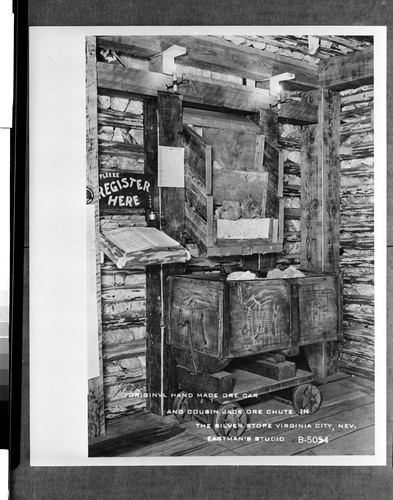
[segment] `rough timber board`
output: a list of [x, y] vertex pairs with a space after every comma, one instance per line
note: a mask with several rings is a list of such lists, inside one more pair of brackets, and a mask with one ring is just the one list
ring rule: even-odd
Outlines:
[[136, 36], [132, 37], [98, 37], [99, 46], [111, 48], [140, 57], [150, 58], [160, 53], [167, 48], [175, 44], [187, 48], [187, 53], [177, 58], [178, 63], [218, 72], [238, 75], [240, 77], [258, 81], [266, 79], [274, 75], [286, 72], [292, 72], [296, 74], [296, 80], [290, 83], [294, 86], [309, 88], [316, 88], [318, 84], [318, 73], [315, 65], [292, 59], [267, 51], [263, 51], [250, 47], [237, 47], [229, 41], [207, 36], [153, 36], [147, 37]]
[[255, 218], [257, 219], [250, 219], [230, 220], [218, 219], [216, 220], [217, 228], [217, 239], [239, 240], [246, 239], [268, 239], [271, 237], [272, 227], [272, 219], [269, 218], [265, 219]]
[[[88, 37], [86, 41], [86, 136], [87, 146], [86, 187], [92, 190], [94, 197], [92, 202], [95, 208], [95, 234], [99, 234], [99, 182], [97, 124], [97, 99], [96, 48], [95, 37]], [[89, 437], [99, 436], [105, 432], [104, 406], [103, 373], [102, 344], [101, 295], [100, 253], [97, 245], [94, 266], [96, 270], [96, 284], [97, 296], [95, 299], [97, 303], [98, 319], [97, 323], [98, 329], [99, 376], [88, 381], [88, 403]]]
[[[261, 108], [267, 108], [276, 101], [264, 90], [238, 85], [225, 87], [220, 84], [212, 83], [193, 79], [193, 87], [185, 85], [178, 88], [178, 92], [184, 99], [184, 103], [193, 103], [214, 106], [219, 106], [229, 109], [257, 112]], [[101, 92], [119, 96], [139, 95], [154, 96], [159, 92], [165, 90], [166, 85], [172, 85], [173, 81], [171, 76], [141, 70], [126, 68], [98, 62], [97, 66], [98, 76], [98, 87]]]
[[245, 399], [259, 395], [267, 394], [272, 392], [302, 384], [308, 382], [312, 382], [313, 378], [313, 374], [302, 370], [297, 370], [295, 377], [280, 381], [238, 369], [231, 370], [233, 382], [233, 394], [236, 396], [222, 397], [217, 398], [217, 401], [223, 402], [226, 401], [233, 401]]

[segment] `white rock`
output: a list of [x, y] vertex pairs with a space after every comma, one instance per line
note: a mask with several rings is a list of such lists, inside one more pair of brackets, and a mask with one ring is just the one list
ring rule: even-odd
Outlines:
[[111, 104], [111, 100], [110, 97], [106, 96], [98, 96], [98, 101], [97, 101], [99, 110], [100, 109], [109, 109]]
[[141, 101], [136, 101], [130, 100], [126, 108], [126, 112], [139, 115], [143, 113], [143, 106]]
[[254, 42], [253, 45], [253, 47], [258, 49], [263, 50], [266, 48], [266, 43], [260, 42]]
[[135, 143], [139, 145], [143, 145], [143, 131], [138, 129], [130, 129], [129, 132], [129, 134], [132, 138]]
[[267, 43], [266, 48], [267, 51], [275, 53], [278, 52], [279, 48], [277, 46], [273, 46], [273, 45], [268, 44]]
[[124, 111], [125, 111], [128, 105], [129, 101], [128, 99], [113, 97], [111, 99], [111, 108], [114, 110], [123, 112]]
[[107, 126], [102, 126], [98, 128], [98, 138], [100, 139], [107, 140], [111, 141], [113, 137], [114, 131], [113, 127]]
[[113, 138], [112, 140], [116, 142], [124, 142], [122, 130], [119, 128], [115, 128]]

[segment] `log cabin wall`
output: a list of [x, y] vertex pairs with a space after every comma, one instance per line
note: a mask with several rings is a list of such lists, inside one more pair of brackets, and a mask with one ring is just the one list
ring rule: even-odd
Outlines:
[[[101, 265], [102, 335], [103, 348], [104, 406], [106, 424], [142, 410], [146, 407], [146, 399], [139, 397], [129, 397], [130, 393], [146, 392], [146, 269], [120, 270], [106, 256]], [[144, 173], [143, 116], [143, 102], [139, 99], [127, 99], [105, 95], [99, 93], [97, 119], [98, 123], [99, 165], [100, 172], [104, 170], [125, 170], [137, 173]], [[120, 227], [146, 226], [144, 214], [135, 212], [129, 215], [101, 215], [100, 220], [100, 230], [116, 229]]]
[[373, 109], [373, 85], [341, 91], [341, 199], [340, 268], [343, 274], [344, 289], [343, 296], [343, 326], [344, 340], [340, 346], [340, 369], [345, 372], [373, 379], [374, 371], [374, 176]]
[[301, 148], [300, 129], [300, 125], [284, 124], [280, 124], [279, 129], [279, 137], [278, 144], [284, 156], [284, 173], [283, 184], [284, 206], [284, 231], [283, 252], [277, 258], [276, 264], [281, 267], [286, 267], [290, 265], [298, 268], [300, 264], [300, 220], [301, 212], [300, 183], [301, 177], [300, 152]]

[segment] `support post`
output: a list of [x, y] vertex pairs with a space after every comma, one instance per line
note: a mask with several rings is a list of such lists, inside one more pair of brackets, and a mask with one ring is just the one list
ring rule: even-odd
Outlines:
[[[339, 156], [340, 136], [340, 93], [321, 89], [304, 94], [303, 98], [306, 102], [318, 105], [318, 124], [304, 127], [302, 133], [301, 172], [301, 198], [302, 202], [301, 223], [301, 268], [310, 271], [339, 272], [340, 195], [340, 160]], [[317, 345], [307, 347], [305, 351], [310, 367], [318, 377], [326, 377], [338, 371], [338, 347], [337, 342], [328, 342]]]
[[[176, 265], [146, 266], [146, 314], [147, 348], [146, 370], [147, 384], [147, 392], [154, 395], [148, 398], [147, 409], [153, 413], [164, 416], [171, 407], [172, 400], [171, 395], [177, 391], [176, 366], [170, 347], [165, 343], [168, 334], [166, 317], [167, 277], [172, 274], [180, 274], [184, 272], [184, 265]], [[157, 102], [157, 116], [152, 113], [146, 115], [145, 131], [154, 126], [149, 121], [155, 122], [158, 129], [158, 140], [155, 147], [159, 145], [178, 147], [182, 147], [182, 97], [176, 94], [164, 93], [158, 93]], [[185, 224], [184, 219], [184, 188], [161, 188], [161, 203], [160, 218], [165, 220], [166, 225], [161, 227], [170, 237], [182, 243]], [[153, 145], [150, 141], [146, 168], [155, 173], [157, 172], [157, 165], [151, 164], [157, 161], [157, 155], [153, 152]], [[152, 110], [152, 102], [150, 106]]]
[[[87, 192], [92, 200], [90, 203], [94, 208], [94, 231], [96, 235], [100, 230], [99, 223], [99, 202], [98, 147], [97, 124], [97, 85], [96, 62], [96, 41], [95, 37], [88, 37], [86, 44], [86, 95], [87, 155], [86, 182]], [[96, 297], [92, 300], [97, 302], [98, 349], [99, 363], [99, 375], [88, 380], [88, 434], [89, 438], [95, 437], [105, 434], [104, 399], [102, 346], [101, 292], [100, 250], [96, 244], [95, 253], [95, 261], [89, 264], [96, 270]]]

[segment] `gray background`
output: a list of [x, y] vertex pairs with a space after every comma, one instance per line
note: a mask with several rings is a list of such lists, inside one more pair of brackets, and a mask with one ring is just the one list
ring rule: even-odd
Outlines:
[[[314, 499], [391, 498], [393, 481], [391, 425], [392, 421], [392, 366], [388, 362], [388, 435], [387, 450], [388, 466], [384, 467], [193, 467], [29, 467], [28, 386], [28, 234], [26, 217], [25, 238], [25, 287], [23, 317], [22, 427], [20, 464], [11, 476], [11, 499], [56, 499], [189, 498]], [[388, 26], [388, 212], [389, 216], [387, 249], [389, 270], [393, 262], [392, 201], [390, 197], [392, 182], [391, 170], [392, 142], [390, 134], [392, 77], [393, 21], [393, 5], [390, 0], [269, 0], [181, 0], [105, 0], [29, 0], [28, 22], [29, 26], [96, 25], [294, 25], [365, 25]], [[388, 313], [388, 359], [392, 360], [392, 343], [390, 337], [393, 316]], [[388, 270], [388, 304], [390, 301], [391, 277]]]

